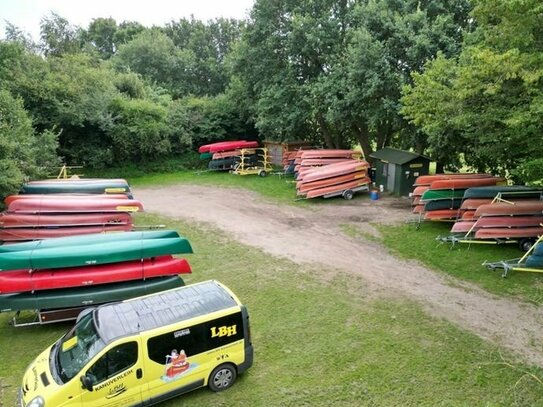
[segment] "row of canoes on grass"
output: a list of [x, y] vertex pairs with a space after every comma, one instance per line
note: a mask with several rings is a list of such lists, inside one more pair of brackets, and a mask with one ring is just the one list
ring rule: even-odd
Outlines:
[[71, 307], [112, 301], [183, 285], [183, 281], [178, 275], [192, 272], [186, 259], [174, 258], [173, 254], [192, 253], [192, 249], [186, 238], [182, 237], [175, 231], [156, 231], [129, 232], [114, 234], [93, 234], [5, 245], [0, 246], [0, 311], [34, 309]]
[[6, 209], [0, 215], [0, 241], [11, 242], [67, 236], [92, 233], [128, 231], [133, 230], [133, 219], [131, 214], [143, 210], [142, 203], [133, 198], [127, 182], [121, 179], [56, 179], [52, 180], [33, 181], [23, 184], [20, 194], [8, 196], [4, 201]]

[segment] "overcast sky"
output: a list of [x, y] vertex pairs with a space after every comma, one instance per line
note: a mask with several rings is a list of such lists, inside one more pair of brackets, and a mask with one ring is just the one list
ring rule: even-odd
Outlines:
[[255, 0], [150, 0], [146, 1], [136, 0], [0, 0], [0, 38], [4, 38], [5, 19], [33, 36], [36, 41], [39, 37], [39, 24], [42, 17], [47, 16], [52, 11], [67, 19], [71, 24], [86, 27], [93, 18], [102, 17], [112, 17], [119, 23], [123, 21], [137, 21], [147, 26], [156, 25], [162, 25], [170, 21], [193, 15], [196, 19], [207, 20], [220, 17], [241, 19], [246, 17]]

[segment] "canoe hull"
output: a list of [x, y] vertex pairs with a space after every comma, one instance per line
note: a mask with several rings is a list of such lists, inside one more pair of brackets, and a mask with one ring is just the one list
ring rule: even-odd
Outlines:
[[104, 213], [78, 214], [23, 214], [7, 213], [0, 213], [0, 227], [5, 228], [18, 228], [41, 227], [68, 226], [116, 225], [129, 224], [133, 224], [131, 214], [122, 212], [105, 214]]
[[132, 230], [132, 224], [126, 223], [125, 224], [121, 224], [78, 226], [70, 226], [66, 227], [62, 226], [41, 228], [0, 228], [0, 241], [5, 242], [16, 242], [54, 238], [101, 233], [112, 233], [127, 232]]
[[176, 254], [192, 253], [192, 249], [187, 239], [179, 237], [179, 238], [122, 241], [119, 242], [94, 244], [68, 247], [38, 249], [27, 251], [6, 252], [0, 255], [0, 271], [7, 270], [27, 269], [32, 270], [74, 267], [105, 264]]
[[82, 246], [100, 243], [112, 243], [121, 241], [136, 240], [159, 239], [175, 238], [179, 236], [178, 232], [173, 230], [157, 230], [155, 231], [138, 231], [108, 234], [92, 234], [81, 236], [75, 236], [58, 238], [42, 240], [38, 242], [31, 242], [6, 245], [0, 245], [0, 253], [33, 250], [48, 248], [65, 248], [71, 246]]
[[0, 312], [26, 310], [58, 309], [71, 307], [88, 306], [127, 299], [157, 292], [182, 286], [185, 284], [180, 276], [169, 276], [167, 277], [159, 277], [147, 280], [139, 280], [127, 282], [116, 283], [93, 286], [40, 291], [32, 293], [21, 293], [0, 295]]
[[186, 274], [191, 273], [191, 267], [185, 259], [174, 258], [170, 256], [162, 256], [162, 257], [119, 263], [96, 266], [90, 266], [38, 271], [31, 273], [27, 270], [4, 271], [0, 273], [0, 294], [35, 291], [105, 284], [126, 281], [138, 280], [171, 275]]
[[134, 212], [143, 211], [143, 207], [142, 203], [134, 199], [129, 200], [125, 199], [111, 199], [107, 198], [99, 199], [80, 199], [82, 200], [57, 198], [58, 199], [25, 199], [13, 201], [7, 208], [7, 212], [14, 213], [27, 213], [31, 214], [40, 213], [78, 213], [101, 212]]

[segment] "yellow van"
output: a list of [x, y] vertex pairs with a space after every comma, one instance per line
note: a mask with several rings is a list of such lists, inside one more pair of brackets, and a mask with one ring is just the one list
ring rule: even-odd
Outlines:
[[219, 282], [211, 280], [117, 303], [87, 309], [80, 314], [74, 327], [59, 340], [38, 356], [25, 372], [18, 397], [18, 405], [25, 407], [56, 407], [73, 406], [106, 407], [149, 406], [206, 385], [213, 391], [225, 390], [233, 384], [237, 376], [252, 365], [253, 355], [247, 310], [230, 290]]

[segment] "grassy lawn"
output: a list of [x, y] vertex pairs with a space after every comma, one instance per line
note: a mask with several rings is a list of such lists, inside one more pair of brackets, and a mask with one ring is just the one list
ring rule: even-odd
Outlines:
[[520, 257], [524, 254], [514, 244], [506, 245], [459, 244], [452, 248], [450, 244], [440, 244], [434, 239], [439, 235], [447, 235], [452, 225], [444, 223], [429, 222], [423, 224], [419, 230], [415, 230], [413, 225], [402, 225], [394, 227], [376, 225], [383, 236], [382, 243], [395, 254], [405, 258], [418, 260], [430, 268], [446, 273], [462, 280], [474, 283], [490, 292], [501, 295], [509, 295], [537, 304], [543, 304], [543, 275], [538, 273], [512, 272], [505, 278], [501, 278], [502, 270], [490, 270], [481, 265], [485, 260], [492, 261], [498, 261]]
[[[190, 283], [213, 278], [223, 282], [239, 296], [250, 311], [255, 352], [255, 363], [231, 390], [216, 394], [204, 389], [162, 404], [166, 406], [456, 406], [540, 406], [543, 385], [531, 376], [543, 377], [542, 370], [515, 363], [512, 356], [468, 333], [460, 330], [445, 321], [429, 317], [415, 304], [408, 301], [375, 299], [365, 288], [363, 281], [342, 274], [332, 281], [325, 279], [326, 271], [313, 267], [300, 267], [288, 261], [276, 259], [257, 250], [231, 241], [226, 235], [198, 224], [181, 223], [150, 215], [138, 215], [148, 224], [163, 223], [188, 237], [196, 252], [188, 258], [194, 270], [185, 280]], [[0, 314], [0, 390], [3, 394], [0, 405], [13, 406], [16, 388], [28, 363], [46, 346], [55, 340], [68, 328], [67, 324], [16, 329], [7, 325], [8, 315]]]

